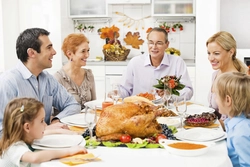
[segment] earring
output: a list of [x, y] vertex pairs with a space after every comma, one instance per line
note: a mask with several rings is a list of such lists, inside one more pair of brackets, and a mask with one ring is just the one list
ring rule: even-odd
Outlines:
[[72, 57], [70, 60], [71, 61], [73, 61]]

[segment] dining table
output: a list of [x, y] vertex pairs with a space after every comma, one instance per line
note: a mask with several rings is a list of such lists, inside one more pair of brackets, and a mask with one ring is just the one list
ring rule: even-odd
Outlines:
[[[100, 161], [95, 161], [77, 165], [73, 165], [76, 167], [117, 167], [115, 166], [122, 167], [126, 167], [130, 166], [137, 167], [135, 166], [149, 167], [161, 165], [161, 166], [176, 167], [233, 167], [227, 151], [226, 139], [222, 139], [224, 140], [216, 141], [215, 143], [207, 152], [201, 155], [197, 156], [182, 156], [170, 153], [167, 149], [163, 148], [139, 148], [139, 149], [124, 147], [114, 147], [98, 146], [94, 149], [87, 149], [88, 153], [91, 153], [101, 159]], [[69, 167], [69, 165], [63, 163], [58, 159], [49, 161], [38, 164], [32, 164], [31, 167]], [[224, 131], [221, 125], [215, 129], [218, 131]], [[178, 129], [179, 130], [183, 130], [187, 131], [190, 129]]]
[[[226, 140], [216, 142], [217, 143], [208, 150], [208, 152], [202, 155], [198, 156], [182, 156], [176, 155], [169, 153], [166, 149], [162, 148], [145, 148], [135, 149], [124, 147], [111, 147], [99, 146], [94, 149], [88, 149], [88, 153], [92, 153], [96, 156], [102, 160], [100, 161], [96, 161], [78, 165], [74, 165], [77, 167], [98, 167], [103, 166], [101, 167], [108, 166], [112, 167], [119, 166], [119, 167], [138, 166], [149, 167], [157, 165], [162, 165], [172, 167], [233, 167], [227, 153]], [[69, 165], [63, 164], [60, 159], [57, 159], [39, 164], [32, 164], [31, 167], [69, 167]]]

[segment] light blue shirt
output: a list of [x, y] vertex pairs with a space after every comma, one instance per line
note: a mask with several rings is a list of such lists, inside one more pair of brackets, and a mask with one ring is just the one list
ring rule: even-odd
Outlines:
[[68, 93], [66, 89], [51, 75], [48, 72], [44, 71], [39, 74], [38, 79], [33, 75], [21, 61], [19, 61], [16, 67], [10, 70], [5, 72], [0, 75], [0, 98], [1, 96], [0, 105], [0, 129], [2, 132], [2, 125], [4, 113], [4, 110], [8, 102], [14, 98], [19, 97], [29, 97], [34, 98], [40, 101], [44, 104], [46, 115], [45, 120], [48, 125], [50, 122], [50, 117], [52, 113], [52, 106], [57, 108], [61, 112], [56, 116], [60, 119], [66, 116], [78, 113], [80, 112], [80, 106], [72, 95]]
[[234, 117], [230, 119], [231, 118], [228, 118], [224, 121], [227, 134], [227, 144], [228, 154], [231, 160], [234, 167], [249, 167], [250, 165], [250, 119], [248, 119], [243, 115], [239, 115], [241, 116]]
[[182, 75], [180, 82], [185, 85], [185, 88], [179, 91], [181, 96], [186, 95], [187, 100], [191, 99], [193, 95], [193, 89], [192, 85], [187, 69], [186, 65], [183, 59], [178, 56], [168, 55], [165, 53], [161, 64], [157, 67], [152, 66], [151, 63], [149, 54], [145, 53], [145, 54], [132, 58], [128, 64], [126, 72], [123, 75], [121, 82], [121, 87], [120, 89], [122, 97], [125, 97], [142, 93], [148, 92], [153, 89], [152, 85], [158, 84], [157, 80], [167, 75], [174, 75], [178, 77]]

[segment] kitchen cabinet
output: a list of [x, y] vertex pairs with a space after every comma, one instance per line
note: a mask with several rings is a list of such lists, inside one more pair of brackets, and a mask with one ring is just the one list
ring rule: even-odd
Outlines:
[[95, 81], [96, 93], [97, 99], [103, 99], [105, 94], [105, 67], [104, 65], [100, 65], [96, 66], [88, 65], [89, 66], [85, 66], [82, 68], [91, 69], [94, 76]]
[[106, 2], [106, 0], [94, 0], [90, 1], [76, 0], [68, 0], [69, 13], [69, 17], [74, 18], [78, 18], [95, 17], [108, 17], [108, 5]]
[[110, 4], [150, 4], [151, 2], [151, 0], [107, 0], [107, 3]]
[[152, 16], [195, 16], [195, 0], [152, 0]]
[[[187, 70], [189, 74], [191, 82], [192, 82], [193, 89], [195, 92], [195, 67], [193, 66], [194, 67], [190, 66], [187, 66]], [[194, 91], [193, 96], [191, 99], [193, 101], [195, 101], [195, 93]]]

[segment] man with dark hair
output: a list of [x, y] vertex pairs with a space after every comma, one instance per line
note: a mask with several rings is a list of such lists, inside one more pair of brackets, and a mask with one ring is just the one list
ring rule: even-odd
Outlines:
[[[66, 89], [51, 75], [47, 72], [42, 70], [52, 67], [52, 61], [53, 57], [56, 53], [50, 40], [48, 36], [50, 34], [47, 30], [39, 28], [30, 28], [22, 32], [17, 39], [16, 44], [16, 50], [17, 56], [19, 60], [17, 64], [14, 68], [3, 73], [0, 76], [1, 83], [0, 84], [0, 94], [1, 98], [0, 103], [0, 131], [2, 131], [2, 124], [4, 112], [5, 107], [8, 102], [14, 98], [19, 97], [31, 97], [36, 99], [40, 101], [44, 104], [46, 114], [45, 116], [45, 120], [48, 125], [54, 123], [58, 123], [53, 126], [48, 126], [47, 128], [53, 127], [60, 128], [64, 128], [63, 124], [59, 123], [60, 119], [66, 116], [78, 113], [80, 112], [80, 106], [72, 95], [68, 93]], [[59, 110], [59, 114], [51, 120], [53, 106]]]

